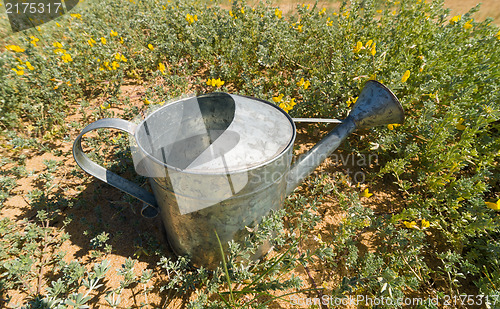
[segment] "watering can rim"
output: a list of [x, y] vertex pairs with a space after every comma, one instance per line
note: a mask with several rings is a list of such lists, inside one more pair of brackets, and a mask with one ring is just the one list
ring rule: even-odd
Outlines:
[[[224, 92], [212, 92], [199, 95], [192, 96], [171, 102], [155, 110], [138, 123], [133, 135], [138, 148], [152, 161], [164, 167], [184, 174], [201, 175], [221, 175], [236, 174], [251, 171], [267, 165], [281, 158], [294, 144], [296, 136], [296, 126], [291, 116], [278, 106], [266, 100], [245, 95], [236, 94], [232, 94]], [[262, 162], [262, 163], [240, 169], [235, 169], [228, 171], [222, 171], [224, 172], [210, 170], [206, 172], [202, 170], [193, 171], [188, 169], [183, 169], [169, 165], [159, 160], [146, 151], [138, 141], [136, 136], [137, 132], [137, 128], [141, 127], [153, 114], [166, 107], [175, 104], [179, 104], [184, 101], [194, 98], [197, 98], [205, 96], [213, 95], [224, 94], [231, 96], [237, 96], [249, 99], [263, 103], [273, 107], [284, 115], [291, 125], [292, 129], [292, 134], [287, 144], [279, 154], [266, 161]]]

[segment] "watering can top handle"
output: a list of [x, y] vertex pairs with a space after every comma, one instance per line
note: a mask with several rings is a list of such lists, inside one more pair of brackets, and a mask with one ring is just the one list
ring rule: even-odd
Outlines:
[[158, 214], [159, 210], [156, 200], [153, 194], [142, 188], [138, 185], [117, 175], [92, 161], [87, 157], [82, 148], [81, 139], [83, 135], [93, 130], [101, 128], [112, 128], [121, 130], [133, 135], [135, 131], [136, 125], [123, 119], [108, 118], [106, 119], [100, 119], [85, 127], [75, 140], [73, 146], [73, 155], [76, 162], [84, 171], [93, 176], [132, 196], [142, 201], [147, 204], [142, 208], [141, 213], [144, 217], [150, 218], [154, 217]]

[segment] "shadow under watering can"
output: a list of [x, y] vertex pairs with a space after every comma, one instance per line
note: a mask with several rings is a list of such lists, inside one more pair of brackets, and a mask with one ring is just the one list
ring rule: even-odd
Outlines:
[[[245, 227], [254, 226], [272, 210], [280, 209], [286, 196], [292, 192], [321, 162], [335, 151], [343, 140], [356, 129], [403, 122], [404, 114], [400, 103], [393, 93], [378, 81], [368, 81], [359, 96], [348, 117], [340, 122], [338, 126], [291, 166], [293, 145], [296, 136], [294, 119], [277, 106], [266, 101], [244, 96], [222, 93], [212, 93], [180, 100], [163, 106], [151, 113], [137, 125], [121, 119], [101, 119], [87, 126], [75, 140], [73, 148], [74, 157], [79, 166], [90, 174], [143, 201], [147, 206], [142, 210], [145, 216], [161, 215], [170, 245], [178, 255], [189, 255], [193, 265], [215, 268], [221, 260], [218, 241], [214, 229], [224, 245], [231, 240], [242, 241], [247, 232]], [[131, 137], [132, 152], [136, 170], [140, 174], [148, 177], [154, 194], [92, 162], [82, 151], [81, 138], [85, 133], [98, 128], [116, 128], [128, 132]], [[263, 246], [257, 256], [263, 254], [270, 248]]]

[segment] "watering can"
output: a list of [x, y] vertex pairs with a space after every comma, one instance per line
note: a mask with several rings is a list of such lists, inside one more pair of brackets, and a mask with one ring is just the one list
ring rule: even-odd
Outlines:
[[[98, 120], [84, 128], [73, 144], [73, 154], [76, 162], [87, 173], [131, 195], [144, 202], [142, 214], [148, 218], [160, 213], [170, 246], [177, 255], [189, 255], [193, 265], [215, 268], [221, 260], [220, 243], [225, 244], [230, 240], [241, 241], [248, 235], [247, 227], [255, 226], [272, 210], [280, 209], [286, 197], [326, 158], [334, 152], [346, 137], [356, 129], [404, 122], [404, 114], [401, 104], [393, 93], [381, 83], [370, 80], [365, 85], [347, 118], [343, 120], [307, 119], [293, 119], [279, 107], [266, 101], [250, 97], [224, 93], [212, 93], [179, 100], [160, 107], [136, 123], [114, 118]], [[135, 170], [141, 175], [148, 177], [153, 193], [113, 173], [89, 159], [82, 149], [81, 141], [83, 134], [99, 128], [115, 128], [129, 133]], [[319, 121], [340, 123], [332, 131], [291, 166], [294, 142], [296, 135], [295, 121]], [[264, 255], [270, 247], [262, 246], [256, 256]]]

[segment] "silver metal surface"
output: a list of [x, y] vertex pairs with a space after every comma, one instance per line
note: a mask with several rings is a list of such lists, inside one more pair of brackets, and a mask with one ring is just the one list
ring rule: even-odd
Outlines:
[[[271, 210], [280, 208], [286, 196], [347, 138], [356, 128], [402, 122], [404, 117], [402, 108], [395, 96], [384, 86], [377, 82], [368, 81], [350, 114], [344, 121], [330, 120], [340, 124], [290, 168], [293, 152], [293, 143], [296, 135], [294, 121], [280, 108], [268, 102], [248, 97], [218, 93], [180, 100], [157, 109], [136, 125], [120, 119], [102, 119], [86, 127], [75, 141], [73, 149], [75, 160], [85, 171], [152, 206], [144, 212], [152, 216], [159, 207], [170, 245], [178, 255], [189, 255], [193, 265], [215, 268], [221, 259], [219, 246], [215, 231], [224, 245], [230, 240], [241, 241], [248, 233], [246, 227], [254, 227]], [[138, 173], [148, 177], [155, 196], [138, 186], [104, 169], [86, 157], [81, 146], [81, 137], [87, 132], [102, 127], [116, 128], [130, 133], [135, 168]], [[269, 247], [264, 246], [259, 250], [262, 255]]]
[[295, 122], [318, 123], [316, 122], [324, 123], [342, 123], [342, 120], [336, 119], [315, 118], [293, 118], [291, 119]]

